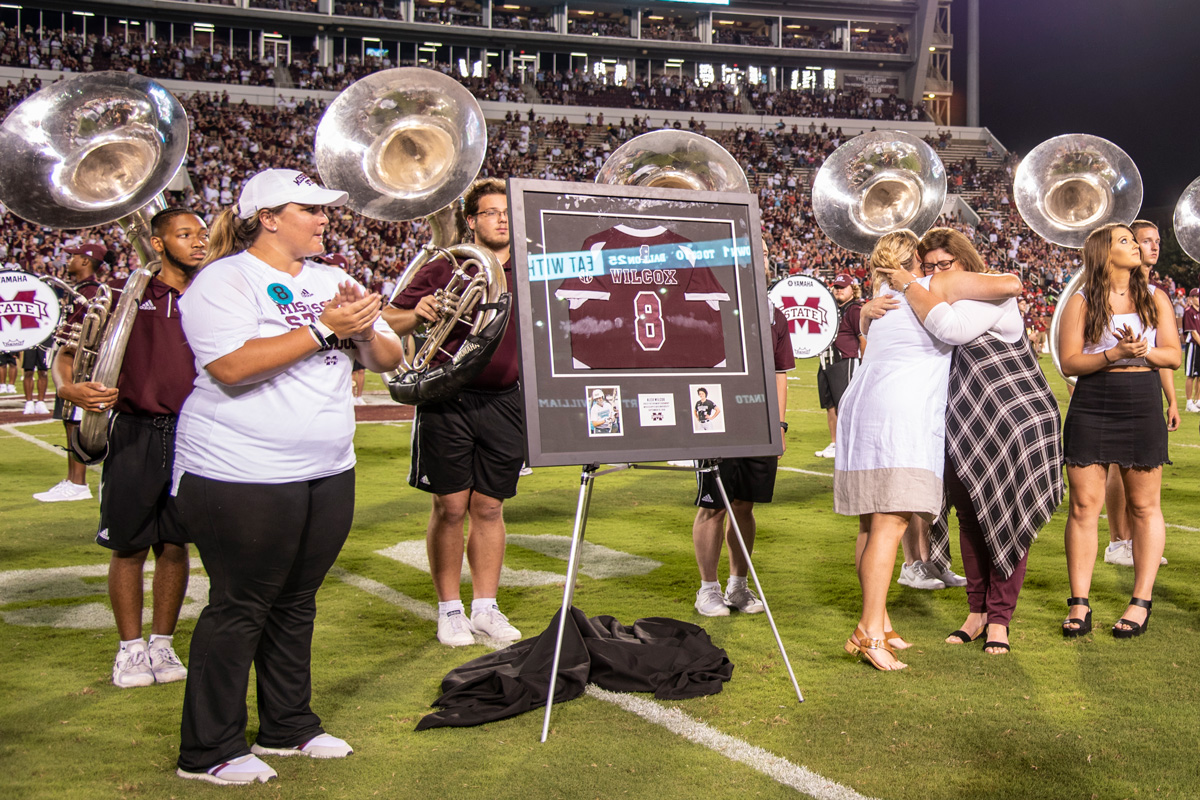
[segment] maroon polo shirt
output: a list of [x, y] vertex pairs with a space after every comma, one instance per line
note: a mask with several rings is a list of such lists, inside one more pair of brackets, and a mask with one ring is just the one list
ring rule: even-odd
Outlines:
[[[93, 278], [81, 282], [72, 286], [76, 291], [89, 301], [93, 299], [99, 291], [101, 284]], [[87, 309], [87, 305], [75, 303], [73, 299], [69, 297], [63, 300], [63, 304], [69, 304], [72, 310], [67, 317], [66, 323], [82, 324]]]
[[[488, 391], [507, 389], [515, 384], [519, 378], [518, 359], [516, 294], [510, 260], [503, 265], [506, 282], [513, 297], [510, 319], [500, 342], [491, 359], [480, 375], [466, 387]], [[448, 259], [438, 259], [423, 266], [405, 289], [394, 298], [392, 305], [401, 309], [414, 309], [421, 298], [447, 286], [454, 271]], [[459, 324], [442, 347], [449, 352], [455, 352], [466, 337], [467, 327]], [[435, 365], [447, 361], [449, 357], [439, 354], [435, 359]]]
[[1194, 331], [1200, 331], [1200, 310], [1193, 308], [1189, 305], [1185, 309], [1183, 317], [1183, 329], [1185, 337], [1183, 342], [1186, 346], [1190, 339], [1189, 332]]
[[[117, 412], [143, 416], [178, 415], [185, 400], [192, 390], [196, 376], [194, 356], [184, 336], [178, 303], [180, 292], [155, 277], [145, 288], [130, 334], [117, 384], [119, 396], [116, 406]], [[114, 291], [114, 310], [126, 280], [116, 280], [111, 285]]]

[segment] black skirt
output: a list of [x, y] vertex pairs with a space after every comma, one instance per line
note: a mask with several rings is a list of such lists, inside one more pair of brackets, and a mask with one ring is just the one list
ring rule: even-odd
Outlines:
[[1158, 371], [1152, 370], [1143, 372], [1099, 372], [1079, 377], [1064, 423], [1063, 437], [1065, 462], [1071, 466], [1086, 466], [1096, 464], [1116, 464], [1122, 467], [1150, 469], [1169, 463], [1167, 430], [1164, 416], [1162, 390]]

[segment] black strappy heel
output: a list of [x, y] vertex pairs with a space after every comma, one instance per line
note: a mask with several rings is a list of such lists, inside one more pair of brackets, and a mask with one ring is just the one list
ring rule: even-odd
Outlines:
[[[1145, 620], [1140, 624], [1122, 617], [1111, 631], [1115, 639], [1127, 639], [1142, 635], [1147, 630], [1151, 611], [1152, 601], [1134, 597], [1130, 600], [1130, 605], [1141, 607], [1148, 611]], [[1117, 627], [1124, 623], [1128, 628]]]
[[[986, 652], [989, 648], [998, 649], [1002, 649], [1001, 652], [1006, 653], [1012, 651], [1009, 643], [1005, 642], [986, 640], [983, 646], [983, 650]], [[1006, 633], [1007, 635], [1009, 631], [1009, 627], [1005, 625]], [[997, 655], [1002, 653], [987, 653], [990, 655]], [[985, 631], [987, 626], [990, 623], [985, 623]]]
[[[1076, 618], [1068, 617], [1062, 625], [1062, 633], [1065, 638], [1077, 638], [1092, 631], [1092, 612], [1088, 598], [1084, 597], [1069, 597], [1067, 601], [1069, 607], [1080, 605], [1087, 607], [1088, 611], [1084, 618]], [[1074, 624], [1078, 627], [1067, 627]]]

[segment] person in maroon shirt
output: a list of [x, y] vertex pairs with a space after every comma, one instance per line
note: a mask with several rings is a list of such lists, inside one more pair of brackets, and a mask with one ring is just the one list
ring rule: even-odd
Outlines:
[[[516, 641], [521, 635], [500, 610], [496, 601], [505, 545], [502, 501], [514, 495], [524, 458], [523, 407], [518, 379], [516, 308], [492, 358], [481, 374], [453, 399], [417, 406], [409, 484], [433, 495], [427, 540], [430, 569], [438, 599], [438, 640], [453, 647], [474, 644], [474, 631], [501, 641]], [[503, 265], [508, 286], [513, 286], [506, 186], [502, 180], [492, 178], [476, 181], [463, 197], [463, 213], [476, 243], [491, 250]], [[451, 270], [448, 260], [440, 259], [425, 265], [383, 314], [397, 335], [408, 335], [423, 321], [436, 322], [442, 311], [433, 291], [446, 287]], [[463, 522], [470, 521], [466, 552], [474, 589], [471, 618], [466, 617], [460, 595], [460, 578], [464, 551]], [[447, 340], [444, 350], [455, 352], [464, 335]]]
[[[104, 264], [116, 264], [116, 254], [102, 244], [89, 243], [64, 250], [70, 255], [66, 266], [66, 270], [76, 292], [90, 302], [99, 291], [101, 284], [96, 275]], [[68, 445], [67, 451], [68, 467], [68, 477], [45, 492], [34, 493], [33, 498], [43, 502], [58, 502], [91, 499], [92, 495], [87, 483], [86, 465], [77, 459]], [[77, 408], [70, 419], [64, 418], [64, 398], [57, 390], [53, 418], [63, 420], [68, 443], [81, 418]], [[77, 305], [67, 319], [68, 324], [81, 324], [88, 307], [84, 305]]]
[[[97, 543], [112, 550], [108, 575], [109, 596], [121, 641], [113, 666], [113, 684], [125, 688], [182, 680], [188, 674], [173, 649], [173, 635], [189, 576], [188, 548], [170, 492], [174, 452], [174, 423], [196, 377], [194, 358], [183, 333], [177, 302], [205, 258], [208, 228], [198, 215], [184, 209], [168, 209], [156, 215], [151, 222], [152, 246], [161, 259], [161, 271], [146, 285], [135, 318], [115, 388], [96, 382], [72, 383], [73, 350], [63, 348], [53, 364], [58, 392], [66, 400], [87, 411], [101, 413], [114, 410], [101, 482], [100, 515]], [[154, 550], [153, 611], [149, 644], [142, 637], [143, 573], [148, 551]], [[115, 282], [114, 291], [122, 288], [125, 282]]]
[[[747, 583], [749, 560], [738, 543], [712, 473], [706, 472], [699, 475], [696, 503], [698, 511], [693, 524], [693, 542], [701, 583], [694, 606], [704, 616], [727, 616], [731, 607], [745, 613], [761, 613], [766, 607]], [[719, 473], [747, 550], [752, 554], [756, 533], [756, 521], [753, 514], [754, 502], [771, 502], [778, 466], [779, 456], [732, 458], [721, 460]], [[773, 315], [770, 330], [772, 337], [776, 387], [779, 405], [780, 425], [785, 435], [788, 429], [786, 420], [787, 372], [796, 367], [787, 322], [780, 310], [772, 305]], [[729, 547], [730, 576], [725, 593], [721, 592], [717, 573], [723, 540]]]
[[831, 292], [837, 304], [838, 323], [835, 337], [829, 349], [821, 355], [817, 379], [820, 406], [827, 410], [827, 421], [831, 437], [830, 444], [814, 454], [819, 457], [834, 458], [837, 424], [837, 407], [859, 362], [866, 345], [866, 338], [862, 333], [860, 325], [862, 302], [855, 299], [853, 277], [847, 273], [840, 273], [830, 284]]
[[1188, 294], [1186, 306], [1183, 317], [1183, 333], [1186, 404], [1187, 411], [1200, 412], [1200, 289], [1193, 288]]

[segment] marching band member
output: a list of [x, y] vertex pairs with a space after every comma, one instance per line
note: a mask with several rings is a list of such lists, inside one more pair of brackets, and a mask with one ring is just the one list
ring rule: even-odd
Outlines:
[[[96, 295], [101, 285], [95, 276], [104, 263], [116, 263], [115, 254], [102, 244], [88, 243], [64, 250], [70, 257], [67, 262], [66, 269], [74, 290], [89, 301]], [[85, 464], [78, 460], [68, 446], [67, 454], [68, 477], [48, 490], [34, 494], [33, 498], [43, 502], [64, 502], [91, 499], [92, 495], [87, 483]], [[64, 400], [56, 364], [51, 364], [55, 377], [56, 395], [53, 418], [63, 420], [68, 442], [79, 421], [79, 409], [74, 410], [74, 419], [63, 419]], [[82, 323], [87, 308], [78, 305], [67, 320], [68, 324]]]
[[[72, 383], [75, 350], [63, 347], [54, 362], [57, 391], [62, 398], [89, 412], [114, 411], [100, 485], [100, 520], [96, 543], [111, 550], [107, 588], [121, 643], [112, 670], [113, 684], [125, 688], [182, 680], [188, 673], [173, 650], [173, 636], [190, 574], [187, 541], [170, 491], [176, 420], [195, 379], [194, 360], [182, 328], [179, 303], [204, 258], [208, 231], [202, 219], [186, 209], [172, 208], [156, 214], [151, 223], [151, 245], [161, 258], [161, 270], [145, 287], [130, 335], [115, 388], [95, 382]], [[154, 551], [153, 610], [149, 643], [142, 638], [143, 569], [150, 549]]]
[[1063, 636], [1070, 638], [1086, 635], [1093, 627], [1088, 595], [1097, 552], [1098, 517], [1105, 498], [1106, 474], [1111, 464], [1119, 466], [1124, 485], [1134, 564], [1134, 590], [1129, 606], [1112, 630], [1115, 638], [1130, 638], [1145, 633], [1150, 615], [1153, 588], [1165, 542], [1165, 525], [1161, 509], [1162, 464], [1168, 463], [1167, 426], [1163, 416], [1161, 370], [1179, 368], [1181, 353], [1172, 307], [1166, 293], [1149, 284], [1142, 268], [1142, 252], [1130, 226], [1114, 223], [1097, 228], [1083, 245], [1084, 289], [1066, 300], [1060, 337], [1062, 372], [1079, 377], [1063, 427], [1064, 453], [1070, 490], [1070, 513], [1064, 533], [1071, 593], [1067, 618], [1062, 625]]
[[[211, 581], [209, 601], [192, 636], [177, 774], [221, 785], [264, 782], [277, 774], [258, 755], [343, 757], [353, 752], [347, 742], [325, 733], [311, 707], [311, 642], [316, 612], [315, 594], [345, 541], [352, 523], [355, 481], [350, 373], [355, 357], [373, 371], [391, 370], [400, 362], [401, 344], [379, 317], [381, 297], [367, 293], [340, 269], [308, 260], [324, 251], [322, 239], [328, 220], [322, 207], [345, 204], [347, 193], [322, 188], [295, 170], [269, 169], [247, 180], [236, 206], [225, 210], [213, 226], [209, 260], [182, 301], [183, 325], [196, 357], [197, 379], [180, 417], [174, 478], [178, 507]], [[252, 748], [245, 741], [247, 685], [251, 663], [256, 668], [259, 732]]]
[[[432, 509], [427, 531], [427, 551], [438, 604], [437, 639], [449, 647], [474, 644], [474, 631], [501, 641], [515, 641], [522, 635], [499, 609], [497, 597], [506, 539], [502, 502], [515, 495], [525, 450], [522, 401], [518, 377], [516, 308], [500, 342], [485, 370], [458, 395], [448, 400], [418, 405], [414, 423], [410, 485], [432, 494]], [[463, 212], [476, 244], [490, 249], [503, 266], [509, 287], [513, 285], [506, 185], [501, 179], [489, 178], [476, 181], [463, 196]], [[400, 336], [409, 333], [423, 321], [436, 322], [441, 312], [433, 292], [448, 285], [451, 269], [449, 261], [440, 258], [425, 265], [385, 312], [389, 323]], [[470, 520], [465, 551], [474, 589], [470, 620], [466, 617], [460, 596], [460, 580], [464, 551], [464, 524]], [[462, 340], [462, 335], [448, 340], [444, 348], [452, 351]]]

